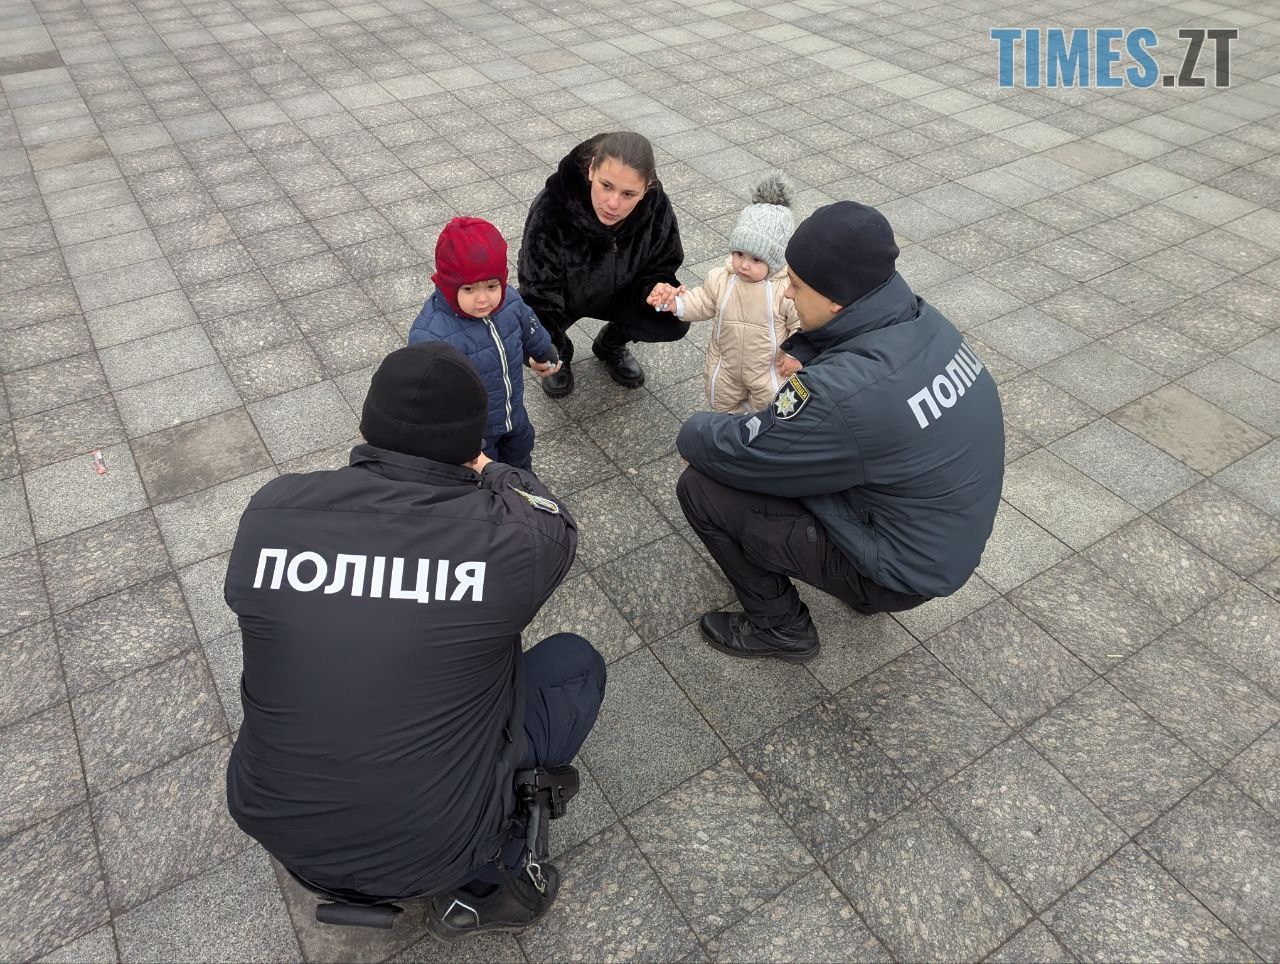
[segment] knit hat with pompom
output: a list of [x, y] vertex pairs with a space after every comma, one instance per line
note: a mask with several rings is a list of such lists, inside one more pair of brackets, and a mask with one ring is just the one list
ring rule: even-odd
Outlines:
[[752, 203], [742, 211], [730, 236], [731, 249], [753, 255], [767, 264], [771, 274], [776, 273], [785, 264], [785, 250], [794, 228], [789, 186], [783, 175], [775, 173], [768, 176], [757, 185], [752, 195]]

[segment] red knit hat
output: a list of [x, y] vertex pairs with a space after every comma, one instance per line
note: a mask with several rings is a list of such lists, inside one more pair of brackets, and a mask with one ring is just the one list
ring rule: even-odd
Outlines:
[[502, 284], [502, 298], [505, 299], [508, 275], [507, 258], [507, 245], [501, 234], [491, 223], [479, 218], [457, 217], [450, 221], [442, 231], [437, 241], [435, 252], [436, 271], [431, 279], [458, 315], [465, 316], [457, 301], [458, 287], [496, 278]]

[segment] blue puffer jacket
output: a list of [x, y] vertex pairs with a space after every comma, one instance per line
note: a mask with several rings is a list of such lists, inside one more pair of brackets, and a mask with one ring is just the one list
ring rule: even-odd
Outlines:
[[430, 340], [447, 342], [463, 352], [477, 368], [489, 394], [489, 411], [485, 434], [486, 440], [495, 440], [525, 421], [522, 366], [529, 356], [540, 362], [559, 360], [548, 333], [514, 287], [508, 285], [502, 305], [487, 320], [458, 315], [439, 291], [433, 291], [412, 325], [408, 339], [410, 344]]

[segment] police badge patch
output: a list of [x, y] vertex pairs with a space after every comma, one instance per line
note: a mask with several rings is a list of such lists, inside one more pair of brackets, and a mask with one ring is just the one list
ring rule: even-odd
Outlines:
[[800, 379], [799, 374], [792, 374], [776, 396], [773, 405], [777, 419], [788, 420], [795, 417], [802, 410], [812, 397], [812, 392]]

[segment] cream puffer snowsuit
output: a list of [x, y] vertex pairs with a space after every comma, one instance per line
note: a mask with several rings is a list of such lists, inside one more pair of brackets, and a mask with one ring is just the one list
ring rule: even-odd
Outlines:
[[735, 274], [730, 257], [723, 266], [709, 271], [702, 285], [681, 296], [681, 319], [687, 323], [714, 319], [714, 329], [708, 346], [705, 370], [706, 391], [711, 410], [730, 413], [745, 410], [757, 411], [770, 404], [782, 384], [775, 367], [780, 344], [799, 328], [799, 319], [793, 302], [782, 295], [790, 284], [785, 266], [763, 281], [752, 283]]

